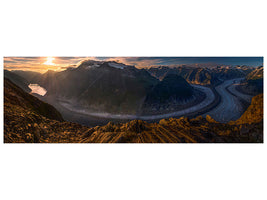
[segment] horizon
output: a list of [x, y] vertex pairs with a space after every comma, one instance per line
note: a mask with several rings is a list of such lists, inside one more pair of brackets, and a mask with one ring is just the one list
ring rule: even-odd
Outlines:
[[263, 57], [53, 57], [50, 56], [46, 57], [4, 57], [4, 69], [11, 71], [14, 70], [33, 71], [43, 73], [47, 72], [48, 70], [59, 71], [63, 71], [70, 67], [76, 67], [85, 60], [108, 61], [114, 61], [126, 64], [127, 65], [133, 65], [138, 68], [147, 68], [153, 66], [173, 66], [184, 65], [206, 67], [219, 65], [224, 66], [241, 66], [243, 65], [255, 67], [259, 66], [263, 66]]

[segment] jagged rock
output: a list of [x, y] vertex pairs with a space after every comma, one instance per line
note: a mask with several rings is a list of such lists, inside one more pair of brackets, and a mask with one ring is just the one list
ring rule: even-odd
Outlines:
[[35, 143], [39, 143], [40, 142], [40, 138], [41, 134], [40, 136], [40, 130], [36, 128], [33, 132], [34, 136], [34, 141]]
[[159, 122], [160, 125], [167, 125], [169, 121], [168, 119], [161, 119]]
[[127, 124], [127, 131], [131, 131], [133, 132], [140, 133], [140, 132], [145, 130], [147, 129], [146, 126], [146, 122], [145, 122], [141, 120], [134, 120], [130, 122]]
[[215, 123], [219, 123], [213, 119], [210, 115], [206, 115], [206, 119], [208, 122]]
[[197, 121], [200, 121], [204, 119], [202, 116], [198, 116], [194, 119]]
[[113, 132], [115, 128], [114, 125], [114, 123], [113, 122], [109, 122], [106, 126], [104, 126], [102, 130], [105, 132]]
[[89, 137], [97, 130], [94, 128], [90, 128], [92, 129], [89, 129], [84, 133], [85, 137]]
[[30, 133], [26, 133], [25, 136], [25, 142], [28, 143], [34, 143], [34, 135]]

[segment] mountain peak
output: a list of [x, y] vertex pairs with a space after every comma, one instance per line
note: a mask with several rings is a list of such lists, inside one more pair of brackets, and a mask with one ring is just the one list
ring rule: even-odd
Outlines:
[[78, 67], [76, 68], [81, 69], [87, 69], [99, 67], [102, 63], [103, 65], [103, 61], [100, 61], [92, 60], [89, 59], [87, 60], [82, 61]]
[[53, 70], [48, 69], [50, 70], [46, 70], [48, 71], [44, 73], [46, 74], [53, 74], [57, 72]]
[[122, 63], [119, 63], [115, 61], [111, 61], [107, 63], [109, 64], [108, 65], [111, 67], [119, 69], [123, 69], [128, 66]]

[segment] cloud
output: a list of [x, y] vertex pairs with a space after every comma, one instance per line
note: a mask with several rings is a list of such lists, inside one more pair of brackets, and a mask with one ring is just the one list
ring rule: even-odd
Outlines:
[[133, 65], [137, 67], [148, 67], [148, 66], [160, 64], [162, 61], [163, 60], [151, 57], [95, 57], [96, 60], [109, 61], [114, 61], [123, 63], [129, 65]]
[[4, 57], [4, 68], [11, 70], [28, 70], [41, 72], [45, 72], [48, 70], [52, 70], [61, 71], [66, 69], [71, 66], [78, 66], [82, 61], [90, 59], [92, 60], [107, 61], [115, 61], [123, 63], [129, 65], [133, 65], [139, 68], [142, 68], [157, 65], [180, 65], [185, 64], [197, 66], [205, 66], [205, 63], [209, 63], [226, 65], [249, 65], [256, 66], [263, 65], [263, 57], [52, 57], [55, 58], [52, 62], [56, 65], [51, 66], [43, 64], [47, 61], [47, 57]]
[[37, 71], [42, 73], [47, 71], [48, 70], [54, 70], [59, 71], [65, 69], [62, 67], [66, 67], [70, 65], [74, 65], [87, 57], [53, 57], [55, 58], [53, 61], [54, 65], [49, 65], [43, 64], [47, 61], [47, 57], [4, 57], [4, 68], [8, 70], [22, 70]]

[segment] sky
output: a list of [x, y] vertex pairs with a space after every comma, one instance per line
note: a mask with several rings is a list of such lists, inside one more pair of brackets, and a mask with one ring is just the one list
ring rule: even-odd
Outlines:
[[108, 61], [116, 61], [121, 62], [128, 65], [133, 65], [140, 68], [158, 65], [180, 65], [184, 64], [191, 65], [198, 65], [205, 66], [205, 64], [210, 65], [239, 65], [258, 66], [263, 65], [263, 57], [4, 57], [4, 69], [11, 70], [22, 70], [37, 71], [43, 73], [49, 70], [61, 71], [71, 66], [73, 67], [78, 66], [81, 61], [89, 59], [95, 60]]

